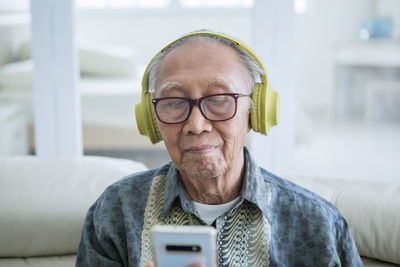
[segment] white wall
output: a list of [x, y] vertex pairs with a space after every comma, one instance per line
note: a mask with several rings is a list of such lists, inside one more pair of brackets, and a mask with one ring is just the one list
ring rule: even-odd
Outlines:
[[294, 20], [295, 14], [293, 10], [293, 0], [287, 0], [271, 1], [259, 0], [255, 2], [253, 23], [253, 39], [255, 43], [254, 48], [258, 55], [263, 61], [269, 76], [268, 78], [272, 88], [279, 93], [280, 105], [280, 117], [278, 127], [273, 127], [267, 137], [255, 133], [250, 135], [251, 147], [255, 159], [260, 166], [279, 175], [283, 176], [292, 173], [292, 166], [294, 150], [295, 131], [294, 124], [295, 97], [294, 84], [294, 48]]
[[373, 3], [369, 0], [329, 0], [321, 1], [316, 0], [308, 2], [312, 5], [306, 13], [297, 15], [295, 21], [295, 50], [296, 60], [295, 67], [296, 77], [295, 82], [296, 98], [299, 104], [308, 111], [313, 111], [320, 114], [328, 112], [332, 104], [334, 78], [333, 71], [333, 52], [336, 45], [346, 43], [357, 41], [358, 37], [358, 27], [362, 20], [368, 15], [372, 15]]
[[109, 44], [126, 44], [134, 48], [145, 64], [163, 47], [178, 37], [188, 32], [200, 29], [211, 29], [217, 31], [222, 31], [240, 39], [244, 42], [249, 43], [251, 39], [251, 9], [234, 9], [229, 11], [207, 10], [203, 9], [197, 10], [191, 10], [173, 9], [169, 10], [116, 10], [109, 12], [98, 10], [82, 10], [78, 13], [77, 22], [78, 40], [84, 40], [99, 41]]
[[77, 86], [79, 68], [75, 46], [75, 26], [74, 19], [75, 9], [73, 1], [67, 0], [58, 0], [57, 4], [47, 0], [32, 0], [31, 10], [32, 38], [31, 46], [33, 63], [34, 64], [33, 79], [34, 118], [35, 122], [34, 132], [35, 140], [35, 155], [40, 156], [82, 156], [82, 137], [80, 96]]

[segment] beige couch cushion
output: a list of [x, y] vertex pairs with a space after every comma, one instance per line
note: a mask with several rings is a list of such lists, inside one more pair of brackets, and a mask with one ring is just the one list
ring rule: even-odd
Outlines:
[[365, 267], [388, 267], [399, 266], [396, 264], [394, 264], [380, 261], [373, 259], [362, 257], [362, 261]]
[[71, 267], [75, 266], [76, 259], [76, 255], [68, 255], [64, 256], [59, 256], [43, 257], [21, 258], [0, 258], [0, 267]]
[[346, 217], [349, 222], [360, 253], [362, 255], [395, 263], [400, 264], [400, 184], [387, 184], [375, 182], [367, 182], [359, 183], [353, 182], [348, 185], [338, 192], [333, 201]]
[[335, 205], [341, 211], [348, 221], [358, 248], [360, 255], [371, 258], [393, 263], [400, 264], [400, 183], [391, 183], [391, 184], [373, 181], [346, 181], [337, 179], [333, 179], [312, 177], [297, 177], [290, 180], [320, 195]]
[[21, 257], [71, 254], [76, 253], [86, 212], [91, 205], [108, 185], [128, 174], [147, 169], [143, 164], [128, 160], [117, 159], [102, 157], [87, 157], [63, 159], [28, 157], [0, 158], [0, 257]]

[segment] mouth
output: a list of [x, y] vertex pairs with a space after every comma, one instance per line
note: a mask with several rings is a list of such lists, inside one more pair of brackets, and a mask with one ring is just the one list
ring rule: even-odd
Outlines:
[[184, 152], [187, 152], [197, 154], [207, 154], [212, 152], [216, 150], [218, 146], [206, 145], [200, 145], [202, 146], [197, 146], [189, 147], [189, 148], [184, 150]]

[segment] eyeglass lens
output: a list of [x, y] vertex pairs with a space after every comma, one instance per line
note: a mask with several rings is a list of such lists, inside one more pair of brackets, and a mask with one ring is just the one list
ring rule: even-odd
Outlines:
[[[229, 119], [233, 117], [235, 113], [236, 109], [236, 101], [233, 95], [212, 95], [201, 99], [199, 104], [202, 113], [206, 119], [213, 121], [220, 121]], [[168, 98], [164, 99], [161, 99], [157, 102], [156, 107], [156, 112], [158, 117], [162, 122], [169, 123], [179, 123], [185, 121], [191, 113], [191, 105], [190, 100], [182, 98]]]

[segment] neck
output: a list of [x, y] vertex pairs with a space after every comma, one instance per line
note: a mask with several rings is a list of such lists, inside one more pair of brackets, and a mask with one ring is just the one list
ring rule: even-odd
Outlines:
[[231, 201], [238, 197], [243, 183], [244, 175], [244, 155], [242, 154], [237, 161], [231, 164], [232, 168], [227, 169], [227, 171], [215, 177], [206, 177], [200, 178], [182, 177], [182, 180], [192, 200], [200, 203], [213, 205], [226, 203]]

